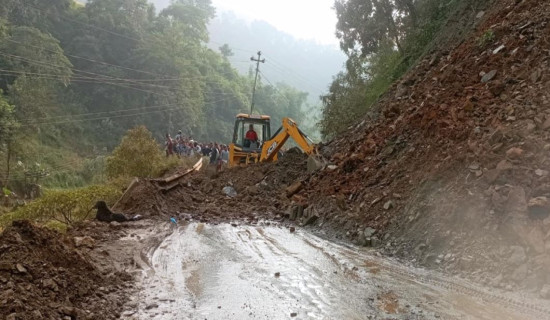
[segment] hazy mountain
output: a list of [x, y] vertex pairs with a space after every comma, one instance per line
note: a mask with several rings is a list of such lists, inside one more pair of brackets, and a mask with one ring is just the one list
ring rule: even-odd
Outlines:
[[273, 83], [278, 82], [284, 82], [309, 93], [311, 102], [318, 101], [318, 96], [325, 92], [332, 80], [333, 76], [341, 70], [345, 59], [344, 55], [336, 46], [322, 45], [313, 41], [299, 40], [290, 35], [279, 30], [264, 21], [258, 21], [248, 22], [239, 18], [233, 12], [219, 12], [216, 18], [211, 21], [209, 29], [210, 30], [211, 48], [216, 49], [226, 42], [232, 50], [234, 55], [229, 59], [235, 67], [242, 72], [248, 72], [250, 68], [256, 66], [250, 60], [250, 56], [256, 56], [257, 51], [261, 50], [267, 62], [261, 65], [261, 69], [265, 78]]
[[[245, 74], [254, 66], [250, 59], [252, 55], [256, 56], [257, 51], [261, 50], [267, 62], [261, 65], [261, 69], [265, 79], [273, 83], [284, 82], [301, 90], [309, 93], [309, 103], [318, 103], [318, 97], [325, 92], [332, 80], [333, 76], [341, 70], [346, 57], [336, 46], [322, 45], [312, 40], [299, 40], [291, 35], [281, 31], [267, 22], [258, 20], [251, 22], [242, 19], [232, 12], [218, 10], [217, 15], [212, 21], [209, 26], [211, 42], [209, 46], [217, 51], [222, 44], [228, 44], [234, 54], [230, 59], [235, 68]], [[170, 4], [171, 0], [148, 0], [156, 6], [157, 13]]]

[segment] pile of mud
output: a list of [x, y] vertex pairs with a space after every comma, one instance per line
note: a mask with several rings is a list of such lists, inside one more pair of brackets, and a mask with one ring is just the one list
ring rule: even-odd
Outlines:
[[15, 221], [12, 226], [4, 230], [0, 237], [0, 284], [3, 288], [0, 297], [0, 318], [12, 320], [19, 319], [117, 319], [124, 301], [124, 295], [119, 292], [123, 287], [123, 282], [130, 280], [128, 275], [120, 273], [104, 274], [93, 265], [87, 255], [76, 249], [73, 240], [54, 231], [34, 226], [29, 221]]
[[219, 173], [212, 174], [213, 167], [188, 176], [182, 179], [176, 187], [166, 191], [162, 190], [154, 181], [143, 180], [121, 199], [114, 209], [129, 214], [139, 214], [147, 218], [167, 220], [171, 217], [188, 220], [214, 223], [240, 221], [250, 223], [255, 223], [261, 220], [280, 220], [287, 214], [291, 201], [287, 196], [285, 188], [297, 181], [307, 180], [309, 176], [307, 172], [307, 156], [298, 149], [291, 149], [276, 163], [269, 163], [226, 169]]
[[367, 242], [381, 245], [388, 254], [406, 258], [425, 266], [460, 272], [481, 282], [508, 289], [524, 289], [550, 298], [550, 251], [550, 176], [549, 171], [550, 131], [550, 5], [548, 1], [524, 0], [495, 0], [488, 11], [463, 16], [475, 25], [473, 33], [458, 46], [431, 54], [422, 61], [385, 95], [372, 113], [359, 124], [324, 147], [323, 152], [333, 165], [314, 176], [301, 194], [320, 217], [319, 224], [343, 231], [348, 238], [362, 244]]

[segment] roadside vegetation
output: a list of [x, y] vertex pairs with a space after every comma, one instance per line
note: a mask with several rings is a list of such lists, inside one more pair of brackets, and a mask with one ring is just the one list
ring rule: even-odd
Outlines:
[[191, 167], [194, 159], [173, 157], [167, 158], [158, 144], [152, 137], [152, 133], [142, 125], [128, 131], [112, 154], [106, 158], [105, 172], [101, 176], [106, 176], [106, 180], [102, 183], [80, 188], [64, 189], [46, 189], [40, 198], [26, 204], [22, 205], [11, 211], [0, 213], [0, 230], [4, 228], [14, 220], [28, 219], [63, 232], [68, 227], [85, 219], [95, 217], [92, 208], [96, 201], [103, 200], [109, 205], [113, 205], [121, 196], [123, 191], [134, 177], [143, 178], [153, 178], [161, 176], [177, 167]]

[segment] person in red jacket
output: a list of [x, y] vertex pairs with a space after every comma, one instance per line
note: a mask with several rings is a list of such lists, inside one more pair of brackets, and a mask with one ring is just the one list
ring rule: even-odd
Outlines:
[[[245, 137], [245, 147], [247, 143], [249, 147], [253, 142], [257, 147], [258, 140], [258, 137], [256, 131], [255, 133], [254, 128], [252, 124], [250, 124], [249, 129], [246, 133]], [[246, 140], [248, 140], [248, 144], [246, 141]]]

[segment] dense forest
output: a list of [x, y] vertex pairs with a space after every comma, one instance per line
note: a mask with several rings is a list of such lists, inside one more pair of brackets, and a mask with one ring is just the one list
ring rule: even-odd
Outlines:
[[[253, 74], [242, 75], [229, 63], [227, 50], [213, 50], [207, 46], [209, 39], [207, 26], [216, 13], [209, 0], [176, 0], [159, 12], [147, 0], [89, 0], [85, 5], [69, 0], [52, 0], [47, 3], [37, 0], [0, 0], [0, 145], [0, 179], [5, 185], [18, 179], [17, 172], [25, 172], [28, 177], [38, 177], [45, 171], [51, 173], [48, 181], [54, 185], [80, 169], [76, 185], [91, 182], [96, 159], [114, 148], [128, 129], [144, 124], [160, 142], [165, 132], [173, 133], [180, 129], [187, 135], [199, 140], [228, 142], [235, 114], [249, 111]], [[301, 123], [308, 94], [283, 83], [260, 81], [255, 112], [271, 114], [275, 126], [283, 116], [289, 116]]]

